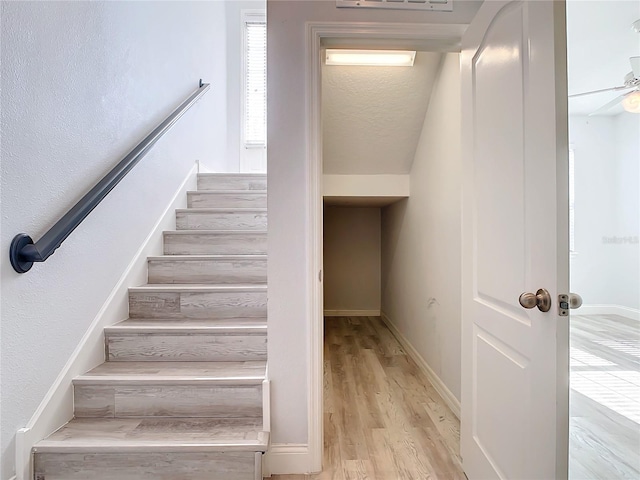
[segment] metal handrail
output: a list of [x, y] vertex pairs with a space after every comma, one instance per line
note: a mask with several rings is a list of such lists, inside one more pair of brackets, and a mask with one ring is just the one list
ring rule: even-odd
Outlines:
[[11, 242], [10, 251], [10, 260], [15, 272], [24, 273], [30, 270], [34, 262], [44, 262], [106, 196], [151, 149], [154, 145], [201, 96], [210, 88], [210, 84], [203, 84], [201, 79], [198, 89], [193, 93], [148, 135], [132, 150], [62, 217], [35, 243], [29, 235], [22, 233], [15, 236]]

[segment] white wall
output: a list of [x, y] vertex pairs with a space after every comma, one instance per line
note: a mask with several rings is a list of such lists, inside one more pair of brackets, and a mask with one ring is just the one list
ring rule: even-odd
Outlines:
[[571, 289], [582, 296], [585, 306], [602, 305], [615, 305], [635, 309], [640, 308], [640, 262], [638, 241], [640, 214], [640, 172], [638, 164], [640, 157], [640, 116], [628, 113], [622, 113], [616, 116], [570, 116], [570, 142], [574, 150], [575, 161], [575, 251], [571, 263]]
[[459, 54], [448, 53], [444, 57], [424, 122], [411, 173], [411, 197], [382, 210], [382, 311], [410, 342], [456, 398], [460, 400], [460, 373], [461, 273], [460, 269], [461, 205], [460, 96]]
[[225, 2], [226, 34], [227, 69], [227, 142], [226, 155], [228, 171], [239, 171], [240, 165], [240, 156], [241, 142], [240, 137], [241, 127], [242, 59], [241, 55], [242, 45], [242, 35], [241, 20], [242, 10], [266, 10], [266, 0], [254, 1], [231, 0]]
[[[197, 158], [222, 171], [226, 164], [215, 153], [225, 150], [226, 93], [224, 4], [216, 2], [2, 2], [2, 194], [1, 198], [2, 364], [2, 479], [8, 479], [14, 472], [15, 431], [27, 423], [127, 266]], [[175, 126], [73, 233], [45, 264], [37, 264], [23, 276], [14, 272], [6, 258], [12, 236], [23, 231], [37, 239], [151, 129], [196, 88], [199, 77], [212, 84], [212, 90]]]
[[327, 206], [324, 210], [324, 235], [323, 252], [324, 268], [324, 311], [379, 311], [381, 302], [381, 208]]

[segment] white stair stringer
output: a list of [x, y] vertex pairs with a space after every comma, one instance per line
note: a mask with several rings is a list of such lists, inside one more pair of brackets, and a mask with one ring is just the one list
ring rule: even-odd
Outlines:
[[129, 288], [129, 318], [105, 329], [105, 363], [74, 379], [74, 419], [33, 447], [33, 480], [206, 480], [256, 480], [262, 478], [262, 456], [269, 446], [270, 417], [269, 406], [269, 382], [267, 373], [266, 176], [257, 174], [198, 174], [198, 191], [188, 193], [188, 208], [176, 211], [176, 231], [164, 232], [164, 255], [148, 258], [149, 284]]

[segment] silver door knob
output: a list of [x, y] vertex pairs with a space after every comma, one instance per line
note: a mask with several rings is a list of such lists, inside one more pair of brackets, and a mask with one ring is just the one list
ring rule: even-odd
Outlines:
[[567, 294], [563, 294], [559, 295], [559, 309], [565, 313], [560, 313], [564, 316], [568, 315], [568, 309], [576, 309], [582, 306], [583, 301], [580, 295], [573, 293]]
[[521, 306], [527, 309], [533, 308], [537, 306], [541, 312], [548, 312], [551, 307], [551, 297], [549, 293], [546, 289], [539, 289], [536, 294], [530, 293], [525, 293], [521, 294], [519, 298], [519, 302]]
[[583, 302], [583, 301], [580, 295], [574, 293], [570, 293], [569, 296], [568, 302], [571, 309], [576, 309], [581, 307]]

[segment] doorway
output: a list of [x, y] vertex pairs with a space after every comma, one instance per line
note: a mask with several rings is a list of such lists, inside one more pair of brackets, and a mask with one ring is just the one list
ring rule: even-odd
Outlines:
[[[626, 111], [620, 102], [632, 89], [603, 90], [623, 86], [626, 76], [640, 78], [640, 56], [634, 69], [633, 57], [640, 55], [640, 34], [630, 27], [640, 18], [640, 6], [632, 2], [569, 2], [567, 6], [569, 82], [571, 257], [571, 290], [582, 297], [582, 306], [572, 312], [570, 323], [571, 359], [569, 479], [620, 478], [639, 478], [640, 473], [640, 247], [638, 239], [640, 212], [640, 174], [638, 163], [640, 156], [640, 114]], [[599, 69], [592, 75], [585, 75], [586, 70], [606, 63], [608, 67]], [[584, 30], [585, 22], [590, 23], [589, 33]]]
[[[324, 39], [351, 39], [356, 43], [373, 38], [395, 45], [410, 42], [418, 42], [425, 50], [436, 51], [450, 51], [459, 48], [459, 42], [465, 27], [460, 25], [396, 25], [381, 23], [356, 24], [340, 23], [309, 23], [307, 27], [307, 63], [306, 67], [308, 84], [307, 88], [309, 128], [308, 132], [309, 190], [309, 234], [310, 241], [308, 247], [311, 271], [318, 272], [318, 277], [322, 280], [323, 258], [323, 174], [322, 163], [323, 153], [321, 119], [321, 53]], [[309, 448], [311, 460], [311, 469], [316, 472], [322, 470], [323, 436], [323, 326], [324, 322], [323, 285], [321, 280], [310, 290], [309, 367], [310, 390], [309, 395]]]

